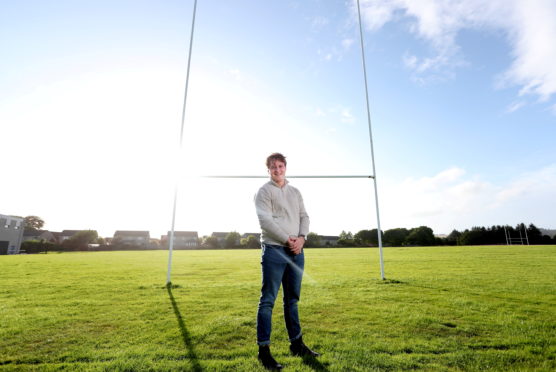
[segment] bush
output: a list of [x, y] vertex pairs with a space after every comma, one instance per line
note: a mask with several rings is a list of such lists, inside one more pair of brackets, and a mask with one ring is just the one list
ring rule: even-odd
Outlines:
[[60, 246], [56, 244], [50, 242], [40, 241], [24, 241], [21, 245], [20, 250], [25, 252], [29, 254], [42, 253], [46, 253], [49, 251], [60, 250]]

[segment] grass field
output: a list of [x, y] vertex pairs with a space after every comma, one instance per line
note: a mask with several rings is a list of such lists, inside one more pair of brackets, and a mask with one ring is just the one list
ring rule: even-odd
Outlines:
[[[536, 371], [556, 370], [556, 246], [386, 248], [385, 253], [386, 282], [379, 280], [378, 253], [376, 249], [306, 249], [306, 268], [300, 310], [305, 342], [323, 354], [317, 361], [304, 360], [290, 355], [282, 318], [281, 304], [277, 302], [274, 315], [273, 350], [276, 358], [290, 371], [388, 371], [398, 370], [479, 371], [487, 370]], [[256, 250], [233, 251], [178, 251], [174, 252], [173, 289], [165, 288], [167, 253], [162, 251], [74, 253], [36, 255], [0, 256], [0, 370], [169, 371], [262, 371], [256, 358], [255, 317], [260, 287], [260, 252]]]

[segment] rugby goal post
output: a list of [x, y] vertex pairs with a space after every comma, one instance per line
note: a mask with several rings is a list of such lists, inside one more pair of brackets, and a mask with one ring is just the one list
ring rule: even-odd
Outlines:
[[[357, 10], [359, 31], [362, 68], [365, 92], [366, 112], [368, 128], [369, 142], [371, 155], [372, 175], [299, 175], [289, 176], [286, 178], [312, 178], [316, 179], [337, 178], [369, 178], [373, 180], [378, 241], [380, 265], [380, 276], [383, 281], [385, 278], [383, 252], [380, 219], [375, 163], [369, 97], [367, 78], [365, 54], [360, 4], [359, 0], [357, 0]], [[183, 139], [186, 109], [187, 105], [187, 96], [189, 84], [190, 70], [197, 6], [197, 0], [194, 1], [189, 46], [187, 68], [183, 102], [179, 143], [180, 151], [183, 146]], [[169, 245], [167, 277], [166, 285], [171, 285], [171, 280], [172, 258], [174, 243], [175, 221], [177, 205], [178, 187], [176, 182], [174, 196], [171, 228], [169, 239]], [[202, 177], [209, 178], [268, 178], [268, 176], [248, 175], [224, 176], [226, 175], [210, 175]]]

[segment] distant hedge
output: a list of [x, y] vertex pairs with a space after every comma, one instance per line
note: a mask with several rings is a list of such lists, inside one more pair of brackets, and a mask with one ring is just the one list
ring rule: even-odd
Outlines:
[[33, 254], [38, 253], [46, 253], [49, 251], [53, 251], [60, 250], [60, 246], [56, 244], [50, 242], [38, 241], [24, 241], [21, 245], [20, 252], [23, 253]]

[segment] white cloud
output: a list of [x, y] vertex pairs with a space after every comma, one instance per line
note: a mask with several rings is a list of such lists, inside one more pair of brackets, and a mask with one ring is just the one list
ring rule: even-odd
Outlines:
[[391, 21], [394, 15], [395, 10], [399, 8], [401, 4], [399, 1], [377, 1], [368, 0], [364, 1], [361, 1], [361, 6], [363, 21], [366, 27], [371, 30], [377, 30], [384, 26], [387, 22]]
[[[400, 184], [388, 186], [388, 197], [394, 206], [393, 210], [400, 211], [409, 219], [419, 219], [425, 216], [430, 217], [439, 217], [451, 213], [468, 213], [475, 203], [482, 199], [481, 192], [491, 189], [489, 185], [479, 180], [471, 179], [464, 179], [465, 171], [460, 168], [454, 167], [443, 171], [431, 177], [423, 177], [418, 179], [410, 178], [403, 180]], [[417, 223], [422, 225], [427, 223]]]
[[352, 108], [350, 107], [339, 104], [340, 105], [333, 105], [327, 108], [326, 112], [319, 108], [316, 109], [318, 110], [314, 113], [318, 116], [326, 116], [333, 117], [335, 121], [336, 119], [342, 123], [347, 124], [351, 124], [355, 122], [355, 117], [352, 112]]
[[424, 177], [417, 180], [414, 180], [410, 178], [405, 181], [418, 186], [422, 189], [426, 189], [435, 190], [439, 187], [456, 180], [465, 174], [465, 171], [462, 169], [457, 167], [453, 167], [443, 171], [432, 177]]
[[340, 113], [342, 123], [353, 123], [355, 119], [351, 112], [351, 109], [349, 108], [343, 108]]
[[346, 38], [348, 39], [343, 39], [341, 43], [344, 50], [348, 50], [352, 46], [355, 41], [354, 39]]
[[511, 113], [516, 111], [523, 107], [526, 103], [523, 101], [518, 101], [514, 102], [510, 105], [507, 107], [506, 112]]
[[505, 75], [509, 81], [522, 86], [521, 94], [536, 94], [544, 101], [548, 100], [552, 94], [556, 93], [556, 2], [548, 0], [540, 0], [527, 2], [515, 1], [515, 14], [513, 18], [514, 22], [510, 29], [514, 56], [514, 60], [512, 65]]
[[506, 187], [500, 190], [496, 195], [496, 203], [499, 205], [514, 200], [531, 196], [537, 196], [552, 192], [552, 193], [556, 193], [556, 164], [535, 171], [526, 173], [513, 181]]
[[411, 69], [417, 69], [418, 65], [418, 59], [415, 55], [411, 55], [406, 53], [407, 54], [403, 56], [403, 61], [405, 66]]
[[409, 30], [417, 37], [427, 42], [434, 49], [435, 54], [427, 56], [419, 56], [409, 53], [403, 57], [405, 65], [414, 71], [417, 76], [415, 80], [424, 80], [423, 74], [444, 74], [466, 63], [456, 40], [458, 33], [465, 29], [484, 31], [503, 31], [512, 50], [512, 64], [502, 75], [503, 83], [520, 86], [520, 95], [532, 94], [538, 96], [541, 101], [547, 101], [556, 91], [556, 34], [556, 3], [552, 0], [523, 1], [519, 0], [468, 0], [463, 2], [452, 0], [425, 0], [421, 1], [403, 0], [365, 0], [361, 4], [366, 29], [377, 30], [387, 23], [403, 17], [412, 21]]
[[330, 22], [328, 18], [323, 16], [316, 16], [311, 19], [311, 26], [313, 30], [314, 31], [318, 31], [327, 26]]
[[317, 54], [324, 60], [328, 62], [331, 61], [342, 61], [346, 53], [350, 51], [351, 48], [355, 41], [355, 40], [350, 38], [342, 39], [339, 46], [327, 46], [323, 48], [317, 50]]
[[335, 53], [336, 55], [336, 50], [333, 48], [326, 48], [330, 50], [317, 49], [317, 53], [321, 58], [322, 60], [327, 61], [327, 62], [332, 60], [334, 56]]
[[518, 174], [515, 178], [503, 183], [493, 183], [476, 176], [468, 176], [463, 169], [456, 167], [449, 168], [431, 177], [409, 178], [400, 182], [386, 181], [380, 186], [384, 229], [398, 227], [413, 227], [423, 225], [431, 226], [438, 233], [447, 233], [454, 229], [463, 229], [475, 226], [487, 226], [498, 224], [534, 223], [538, 226], [554, 227], [556, 223], [553, 212], [556, 207], [556, 163], [524, 174]]

